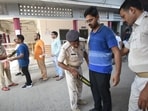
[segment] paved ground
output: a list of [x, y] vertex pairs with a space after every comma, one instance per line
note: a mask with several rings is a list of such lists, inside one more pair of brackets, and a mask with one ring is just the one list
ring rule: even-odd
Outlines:
[[[24, 76], [14, 76], [14, 74], [12, 74], [13, 76], [13, 80], [18, 83], [19, 83], [19, 86], [14, 87], [13, 86], [9, 92], [0, 91], [0, 111], [70, 111], [69, 97], [66, 83], [65, 78], [58, 82], [53, 78], [52, 77], [55, 73], [54, 68], [52, 64], [48, 65], [48, 76], [51, 78], [47, 81], [43, 83], [40, 79], [39, 81], [40, 75], [39, 70], [34, 68], [30, 70], [33, 82], [33, 87], [29, 89], [23, 89], [20, 87], [24, 84], [25, 80]], [[128, 69], [127, 62], [123, 62], [123, 66], [122, 71], [121, 80], [120, 84], [116, 87], [111, 87], [113, 106], [113, 111], [127, 111], [127, 107], [130, 89], [130, 85], [133, 80], [134, 74]], [[89, 111], [93, 106], [93, 101], [91, 92], [89, 87], [88, 87], [84, 85], [83, 94], [82, 98], [89, 102], [86, 106], [82, 106], [80, 107], [82, 111]], [[88, 71], [85, 63], [83, 64], [84, 76], [88, 78]]]

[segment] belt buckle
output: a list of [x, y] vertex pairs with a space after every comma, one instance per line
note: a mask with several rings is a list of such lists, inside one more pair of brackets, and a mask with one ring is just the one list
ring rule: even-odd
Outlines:
[[145, 78], [148, 78], [148, 72], [142, 72], [141, 73], [137, 73], [135, 74], [139, 77]]

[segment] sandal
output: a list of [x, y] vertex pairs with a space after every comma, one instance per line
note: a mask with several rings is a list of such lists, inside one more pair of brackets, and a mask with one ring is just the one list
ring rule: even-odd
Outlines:
[[3, 91], [7, 91], [11, 89], [8, 87], [3, 87], [2, 89]]
[[17, 83], [13, 83], [9, 85], [8, 86], [8, 87], [17, 86], [19, 84]]

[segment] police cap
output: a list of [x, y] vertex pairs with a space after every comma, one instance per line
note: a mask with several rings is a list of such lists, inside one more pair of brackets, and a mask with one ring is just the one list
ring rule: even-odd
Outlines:
[[66, 40], [70, 42], [73, 42], [79, 40], [79, 32], [75, 30], [71, 30], [67, 32], [66, 36]]

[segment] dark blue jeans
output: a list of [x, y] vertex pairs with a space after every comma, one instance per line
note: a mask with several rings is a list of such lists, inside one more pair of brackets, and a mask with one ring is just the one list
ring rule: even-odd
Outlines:
[[89, 70], [89, 74], [91, 86], [91, 89], [94, 101], [94, 111], [112, 111], [111, 93], [110, 92], [110, 80], [111, 74], [108, 74], [100, 73]]
[[24, 66], [23, 68], [22, 66], [22, 71], [26, 78], [26, 85], [31, 85], [32, 82], [29, 71], [28, 70], [28, 66]]

